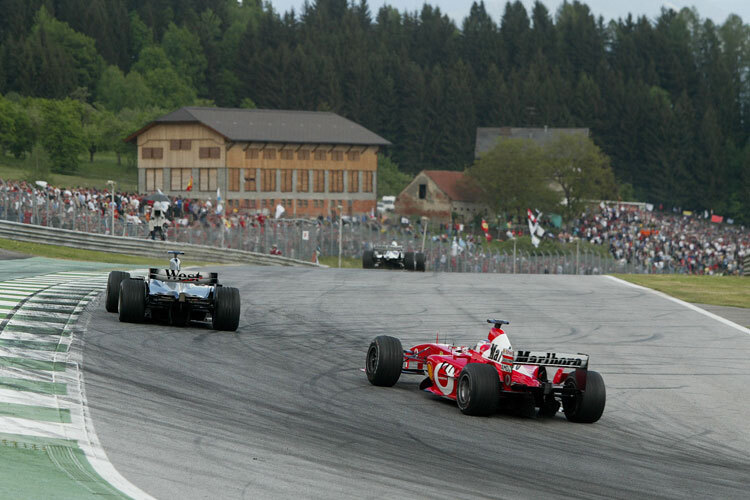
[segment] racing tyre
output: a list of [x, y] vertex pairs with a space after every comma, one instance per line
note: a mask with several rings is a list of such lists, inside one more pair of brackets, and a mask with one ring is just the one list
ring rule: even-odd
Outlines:
[[366, 372], [369, 382], [376, 386], [391, 387], [397, 382], [400, 376], [403, 364], [403, 352], [402, 345], [399, 339], [388, 336], [378, 336], [371, 343], [367, 351], [366, 364]]
[[405, 269], [411, 271], [415, 270], [415, 256], [414, 252], [405, 252], [404, 255], [404, 265]]
[[226, 331], [236, 331], [239, 325], [240, 311], [240, 297], [238, 289], [233, 287], [215, 287], [214, 310], [212, 316], [212, 325], [214, 329]]
[[458, 406], [463, 414], [475, 416], [487, 416], [497, 412], [500, 393], [500, 382], [498, 373], [494, 366], [482, 363], [469, 363], [463, 369], [458, 379], [456, 393]]
[[106, 291], [105, 304], [105, 308], [107, 312], [113, 313], [118, 311], [119, 294], [120, 288], [120, 283], [124, 280], [130, 277], [129, 273], [120, 271], [113, 271], [109, 273]]
[[144, 319], [145, 311], [146, 289], [146, 282], [139, 279], [125, 279], [120, 283], [119, 298], [119, 321], [135, 323], [140, 322]]
[[574, 374], [568, 377], [564, 383], [564, 387], [570, 389], [574, 389], [574, 394], [566, 395], [562, 398], [563, 408], [566, 418], [570, 421], [580, 423], [593, 423], [599, 420], [604, 410], [606, 399], [606, 394], [605, 385], [603, 379], [599, 373], [594, 371], [588, 371], [586, 379], [586, 387], [585, 391], [579, 391], [577, 383]]
[[425, 260], [425, 256], [422, 252], [417, 252], [415, 255], [415, 263], [416, 271], [424, 272], [426, 269]]
[[374, 252], [371, 250], [366, 250], [363, 252], [362, 263], [364, 269], [372, 269], [375, 267], [374, 262]]

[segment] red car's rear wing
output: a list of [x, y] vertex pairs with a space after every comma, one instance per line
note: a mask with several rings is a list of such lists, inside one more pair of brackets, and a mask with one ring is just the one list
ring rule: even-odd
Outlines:
[[536, 365], [577, 368], [586, 369], [589, 361], [589, 356], [585, 354], [577, 354], [559, 353], [540, 351], [520, 351], [515, 352], [514, 360], [514, 364]]

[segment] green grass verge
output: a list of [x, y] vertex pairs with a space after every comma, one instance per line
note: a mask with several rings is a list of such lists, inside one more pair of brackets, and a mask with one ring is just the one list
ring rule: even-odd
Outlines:
[[127, 166], [123, 156], [121, 165], [117, 165], [117, 156], [111, 152], [96, 153], [94, 162], [90, 162], [87, 154], [79, 156], [79, 167], [75, 174], [68, 175], [51, 173], [38, 178], [31, 173], [30, 158], [20, 160], [8, 155], [0, 155], [0, 177], [4, 180], [25, 180], [29, 181], [44, 180], [55, 186], [71, 188], [81, 186], [102, 189], [107, 188], [107, 180], [112, 180], [116, 182], [118, 191], [137, 191], [137, 168]]
[[[362, 269], [362, 260], [356, 258], [342, 257], [342, 268], [353, 268]], [[319, 256], [319, 263], [334, 268], [338, 267], [338, 256]]]
[[[167, 255], [163, 258], [157, 258], [134, 256], [53, 245], [25, 242], [0, 238], [0, 249], [22, 253], [28, 255], [58, 259], [123, 264], [147, 267], [162, 267], [167, 261]], [[191, 261], [182, 261], [184, 267], [192, 266], [215, 265], [207, 262]]]
[[693, 303], [750, 308], [750, 278], [730, 276], [700, 276], [678, 275], [651, 275], [615, 274], [614, 276], [632, 283], [654, 289], [685, 301]]

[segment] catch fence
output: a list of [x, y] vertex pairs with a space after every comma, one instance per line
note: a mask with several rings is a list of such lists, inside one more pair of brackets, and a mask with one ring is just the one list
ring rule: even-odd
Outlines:
[[[364, 250], [378, 244], [389, 244], [395, 240], [408, 251], [424, 251], [428, 270], [435, 272], [460, 272], [546, 274], [670, 273], [685, 273], [690, 271], [671, 262], [646, 264], [613, 259], [609, 254], [578, 247], [573, 251], [529, 251], [518, 249], [503, 251], [492, 251], [485, 245], [469, 243], [458, 245], [442, 234], [423, 234], [417, 224], [416, 231], [398, 226], [383, 226], [373, 221], [345, 221], [341, 233], [341, 256], [360, 259]], [[267, 219], [261, 224], [253, 217], [231, 216], [225, 220], [213, 215], [208, 215], [187, 225], [170, 224], [165, 231], [167, 241], [234, 249], [267, 254], [276, 246], [283, 256], [304, 261], [314, 261], [318, 255], [339, 256], [339, 223], [330, 220], [304, 219], [281, 220]], [[92, 210], [73, 196], [36, 196], [20, 191], [0, 190], [0, 219], [11, 221], [72, 230], [84, 233], [107, 234], [145, 239], [149, 238], [148, 224], [143, 216], [112, 217], [111, 213]]]

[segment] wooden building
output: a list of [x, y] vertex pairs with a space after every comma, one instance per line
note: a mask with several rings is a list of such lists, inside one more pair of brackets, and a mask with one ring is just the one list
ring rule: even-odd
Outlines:
[[484, 213], [486, 208], [479, 200], [477, 188], [472, 185], [471, 181], [466, 179], [463, 172], [440, 170], [423, 170], [411, 181], [397, 197], [395, 205], [395, 212], [402, 215], [423, 216], [428, 216], [432, 222], [449, 222], [455, 219], [470, 222], [478, 213]]
[[379, 149], [390, 144], [387, 140], [353, 122], [333, 113], [321, 112], [260, 110], [194, 107], [185, 107], [159, 118], [126, 138], [128, 142], [135, 141], [138, 149], [138, 180], [140, 192], [152, 192], [158, 189], [169, 195], [201, 199], [215, 199], [218, 187], [228, 208], [251, 212], [264, 211], [272, 212], [277, 204], [284, 206], [289, 216], [315, 216], [335, 213], [338, 205], [343, 206], [343, 213], [351, 215], [370, 213], [376, 207], [377, 157]]

